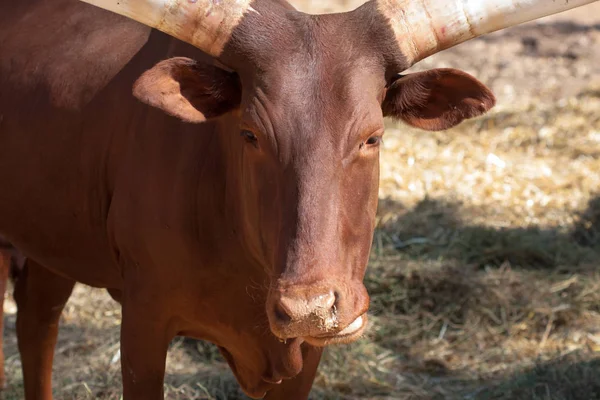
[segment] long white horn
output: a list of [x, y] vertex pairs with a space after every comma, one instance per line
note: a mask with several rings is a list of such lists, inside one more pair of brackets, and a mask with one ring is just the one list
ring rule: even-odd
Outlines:
[[253, 10], [250, 6], [251, 0], [81, 0], [85, 2], [127, 17], [146, 25], [157, 29], [188, 43], [213, 56], [218, 57], [231, 36], [235, 27], [239, 24], [245, 13]]
[[481, 35], [564, 11], [597, 1], [598, 0], [376, 0], [378, 10], [388, 18], [402, 52], [408, 59], [411, 65], [435, 53]]

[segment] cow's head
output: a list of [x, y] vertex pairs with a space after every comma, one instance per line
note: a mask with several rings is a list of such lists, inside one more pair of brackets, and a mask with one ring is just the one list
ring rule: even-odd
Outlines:
[[360, 335], [366, 325], [368, 295], [362, 282], [372, 241], [378, 197], [379, 153], [384, 130], [383, 117], [388, 116], [427, 130], [446, 129], [488, 110], [494, 103], [494, 96], [484, 85], [465, 73], [451, 69], [435, 70], [403, 76], [394, 73], [410, 67], [409, 57], [397, 46], [395, 33], [385, 15], [372, 2], [349, 14], [313, 16], [304, 14], [278, 3], [257, 1], [237, 26], [221, 53], [220, 60], [232, 68], [232, 72], [184, 58], [174, 58], [162, 62], [142, 76], [134, 86], [134, 94], [143, 101], [190, 122], [200, 122], [235, 111], [227, 120], [234, 120], [231, 143], [239, 188], [243, 241], [254, 258], [264, 265], [271, 280], [266, 305], [271, 331], [280, 339], [302, 338], [316, 346], [351, 341]]
[[[314, 345], [349, 342], [360, 336], [364, 329], [369, 300], [363, 281], [373, 234], [378, 197], [379, 151], [384, 130], [383, 117], [387, 116], [426, 130], [443, 130], [490, 110], [496, 100], [488, 88], [466, 73], [447, 68], [405, 75], [398, 75], [420, 59], [475, 36], [520, 21], [512, 20], [500, 26], [497, 13], [511, 10], [474, 0], [465, 8], [458, 7], [465, 2], [373, 0], [351, 13], [314, 16], [297, 12], [282, 0], [181, 1], [179, 6], [150, 12], [148, 4], [134, 10], [132, 1], [112, 3], [116, 11], [163, 30], [194, 45], [217, 58], [228, 70], [182, 58], [165, 60], [139, 78], [133, 92], [139, 99], [186, 121], [198, 123], [228, 114], [227, 123], [231, 128], [231, 165], [238, 177], [234, 184], [241, 199], [242, 238], [250, 254], [263, 266], [270, 279], [265, 307], [272, 333], [281, 340], [301, 338]], [[513, 4], [517, 1], [497, 0], [500, 5]]]

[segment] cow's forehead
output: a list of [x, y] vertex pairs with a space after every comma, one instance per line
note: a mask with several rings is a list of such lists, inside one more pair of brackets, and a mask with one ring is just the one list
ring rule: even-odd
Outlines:
[[281, 150], [295, 153], [307, 149], [313, 154], [334, 150], [342, 156], [341, 149], [348, 137], [362, 134], [364, 130], [377, 129], [382, 122], [382, 116], [380, 104], [385, 86], [384, 66], [380, 55], [370, 49], [363, 38], [350, 28], [343, 16], [310, 16], [302, 15], [296, 19], [277, 41], [277, 49], [261, 54], [257, 67], [249, 77], [250, 81], [245, 87], [243, 106], [247, 117], [254, 120], [259, 129], [266, 126], [266, 134], [275, 136]]
[[280, 145], [286, 144], [297, 150], [311, 145], [307, 141], [320, 145], [311, 151], [331, 149], [329, 145], [337, 147], [349, 136], [361, 135], [364, 130], [376, 130], [383, 122], [380, 102], [385, 85], [382, 74], [376, 74], [370, 63], [354, 68], [333, 65], [324, 57], [311, 63], [310, 68], [298, 57], [286, 60], [293, 64], [287, 68], [279, 68], [266, 72], [259, 83], [249, 92], [245, 102], [246, 114], [261, 126], [265, 126], [271, 131], [265, 133], [276, 136]]
[[326, 95], [327, 91], [349, 89], [358, 86], [365, 80], [367, 85], [379, 80], [383, 80], [384, 62], [382, 54], [369, 38], [366, 29], [358, 29], [357, 22], [349, 18], [349, 14], [308, 15], [301, 13], [292, 13], [286, 21], [285, 28], [268, 34], [276, 35], [268, 40], [264, 40], [254, 47], [249, 61], [255, 66], [254, 72], [263, 90], [274, 95], [279, 91], [287, 92], [294, 90], [301, 94], [311, 90], [313, 96], [321, 92]]
[[350, 44], [337, 44], [338, 39], [321, 33], [321, 37], [315, 38], [320, 44], [308, 43], [280, 52], [277, 58], [265, 66], [261, 67], [254, 79], [254, 89], [274, 106], [287, 111], [312, 109], [317, 114], [326, 113], [333, 109], [337, 114], [346, 112], [352, 113], [355, 108], [362, 105], [363, 100], [370, 101], [375, 98], [379, 98], [385, 86], [383, 67], [379, 59], [366, 52], [362, 52]]

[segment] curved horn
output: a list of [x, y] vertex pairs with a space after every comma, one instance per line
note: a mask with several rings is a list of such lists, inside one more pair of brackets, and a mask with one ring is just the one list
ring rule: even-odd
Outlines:
[[254, 11], [250, 6], [251, 0], [82, 0], [82, 1], [130, 18], [148, 26], [155, 28], [176, 38], [186, 42], [215, 57], [220, 55], [236, 27], [247, 12]]
[[598, 0], [375, 0], [378, 8], [389, 20], [401, 50], [411, 65], [433, 54], [484, 34], [564, 11], [597, 1]]

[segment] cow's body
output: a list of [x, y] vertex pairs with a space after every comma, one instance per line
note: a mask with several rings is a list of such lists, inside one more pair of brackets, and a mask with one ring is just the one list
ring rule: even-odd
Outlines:
[[[3, 112], [0, 141], [0, 179], [13, 190], [2, 191], [0, 198], [0, 219], [3, 230], [10, 226], [9, 239], [49, 268], [61, 271], [82, 282], [95, 286], [122, 288], [121, 272], [112, 253], [115, 246], [109, 212], [123, 189], [116, 189], [120, 182], [128, 188], [124, 171], [134, 172], [136, 162], [128, 153], [135, 138], [136, 129], [150, 133], [141, 140], [149, 139], [159, 124], [175, 133], [167, 142], [180, 142], [186, 149], [190, 148], [189, 140], [211, 142], [213, 127], [209, 125], [195, 126], [195, 131], [207, 130], [207, 135], [179, 136], [189, 126], [166, 116], [156, 115], [131, 96], [131, 87], [140, 74], [181, 47], [201, 58], [201, 52], [159, 33], [154, 33], [149, 41], [150, 29], [118, 16], [72, 1], [60, 1], [48, 6], [43, 2], [29, 1], [30, 7], [22, 7], [33, 16], [25, 18], [12, 15], [14, 6], [3, 3], [2, 24], [1, 84], [3, 88], [0, 99]], [[46, 28], [36, 31], [37, 40], [28, 39], [25, 51], [19, 31], [31, 32], [30, 19], [39, 19], [38, 23]], [[80, 38], [93, 36], [106, 43], [105, 48], [89, 51], [90, 42]], [[41, 204], [34, 193], [55, 193]], [[168, 149], [161, 146], [162, 153], [154, 162], [166, 160]], [[62, 36], [48, 34], [45, 30], [64, 30]], [[64, 46], [53, 45], [46, 40], [48, 36], [55, 42], [66, 42]], [[172, 184], [168, 182], [162, 191], [172, 193]], [[139, 190], [140, 181], [131, 187]], [[151, 166], [142, 167], [150, 173]]]
[[[135, 80], [158, 62], [175, 54], [210, 61], [204, 54], [190, 46], [137, 23], [72, 0], [54, 2], [2, 2], [0, 22], [1, 63], [0, 120], [0, 181], [11, 190], [0, 191], [0, 230], [31, 258], [55, 273], [89, 285], [123, 291], [126, 277], [140, 284], [134, 289], [149, 301], [147, 312], [168, 313], [178, 334], [211, 340], [235, 355], [238, 377], [252, 394], [263, 392], [262, 377], [276, 381], [296, 375], [302, 364], [298, 350], [265, 335], [268, 328], [261, 292], [254, 289], [266, 285], [258, 267], [241, 247], [232, 221], [241, 198], [228, 188], [228, 181], [240, 178], [228, 175], [223, 146], [239, 146], [238, 135], [230, 135], [231, 117], [199, 125], [187, 124], [138, 102], [130, 93]], [[47, 32], [61, 30], [62, 35], [52, 35], [52, 43], [65, 42], [63, 46], [50, 45]], [[267, 337], [267, 348], [280, 348], [280, 355], [261, 347]], [[22, 31], [28, 31], [28, 41], [23, 45]], [[31, 32], [38, 23], [41, 29]]]

